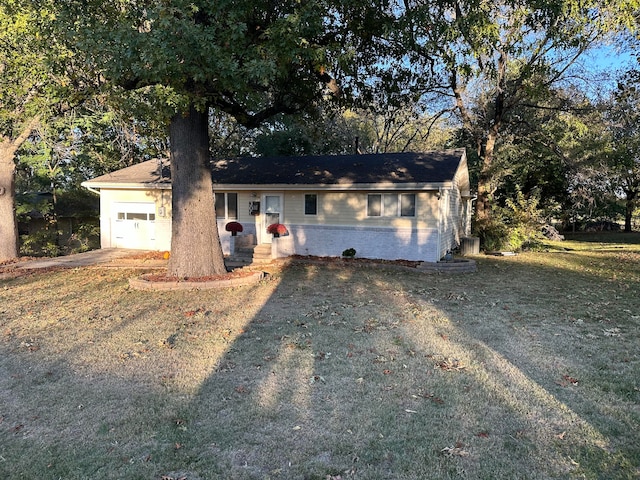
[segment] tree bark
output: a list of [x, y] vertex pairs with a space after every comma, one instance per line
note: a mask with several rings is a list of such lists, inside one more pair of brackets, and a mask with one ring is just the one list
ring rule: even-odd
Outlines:
[[0, 261], [10, 260], [18, 257], [18, 232], [17, 221], [15, 213], [15, 173], [14, 152], [12, 148], [12, 143], [8, 140], [4, 140], [0, 147]]
[[485, 143], [484, 154], [481, 158], [482, 162], [478, 178], [478, 191], [476, 205], [476, 220], [486, 220], [490, 218], [491, 214], [491, 194], [493, 193], [492, 184], [492, 167], [496, 142], [499, 134], [499, 130], [497, 127], [490, 130], [487, 139]]
[[635, 201], [637, 196], [637, 192], [633, 191], [626, 191], [625, 210], [625, 220], [624, 231], [628, 233], [632, 231], [632, 220], [633, 214], [635, 207], [636, 202]]
[[34, 117], [28, 122], [26, 126], [17, 138], [13, 139], [7, 138], [2, 138], [0, 142], [0, 262], [14, 259], [19, 256], [18, 233], [18, 229], [17, 220], [15, 212], [15, 154], [20, 147], [29, 136], [39, 121], [38, 117]]
[[170, 124], [170, 145], [172, 188], [172, 227], [171, 254], [168, 266], [168, 275], [183, 278], [202, 277], [226, 273], [217, 225], [210, 165], [208, 123], [208, 112], [198, 112], [193, 105], [186, 114], [178, 114], [173, 117]]

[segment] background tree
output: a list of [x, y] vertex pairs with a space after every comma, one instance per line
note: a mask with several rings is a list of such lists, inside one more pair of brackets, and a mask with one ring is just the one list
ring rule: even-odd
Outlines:
[[632, 231], [632, 217], [637, 204], [640, 193], [640, 95], [634, 73], [629, 73], [623, 77], [607, 103], [605, 113], [612, 143], [610, 154], [603, 158], [603, 165], [606, 169], [608, 180], [614, 193], [624, 201], [624, 229], [627, 233]]
[[18, 231], [15, 210], [15, 155], [19, 148], [29, 137], [43, 115], [44, 106], [41, 97], [44, 88], [49, 82], [49, 72], [37, 48], [39, 44], [34, 27], [34, 12], [23, 9], [15, 2], [9, 0], [0, 4], [0, 262], [18, 257]]
[[384, 30], [386, 2], [300, 2], [293, 0], [274, 3], [263, 0], [213, 0], [162, 2], [132, 2], [70, 1], [52, 3], [57, 10], [54, 38], [64, 37], [68, 45], [113, 88], [134, 89], [153, 88], [164, 95], [166, 108], [163, 113], [170, 119], [169, 133], [171, 154], [173, 213], [172, 248], [168, 274], [185, 277], [199, 277], [224, 272], [225, 268], [217, 230], [209, 164], [209, 109], [227, 114], [244, 127], [255, 128], [274, 115], [302, 111], [321, 98], [326, 88], [337, 94], [337, 85], [329, 73], [354, 64], [353, 51], [363, 52], [357, 60], [371, 64], [373, 32]]
[[623, 25], [633, 25], [633, 6], [622, 1], [609, 6], [598, 2], [577, 3], [570, 1], [556, 2], [466, 2], [454, 0], [435, 3], [413, 0], [407, 2], [403, 18], [405, 36], [401, 44], [409, 47], [408, 62], [430, 76], [439, 75], [441, 91], [449, 96], [470, 139], [480, 164], [478, 172], [477, 220], [487, 220], [491, 213], [491, 202], [498, 185], [499, 168], [494, 164], [500, 139], [510, 121], [517, 121], [524, 109], [548, 108], [544, 105], [552, 92], [569, 81], [580, 61], [590, 50], [600, 45], [605, 33]]

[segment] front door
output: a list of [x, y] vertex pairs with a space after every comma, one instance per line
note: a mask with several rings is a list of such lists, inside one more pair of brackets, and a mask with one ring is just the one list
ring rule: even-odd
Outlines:
[[281, 223], [282, 215], [282, 195], [278, 194], [264, 194], [262, 202], [264, 206], [263, 210], [262, 243], [272, 243], [272, 235], [266, 232], [266, 230], [269, 225], [276, 223]]

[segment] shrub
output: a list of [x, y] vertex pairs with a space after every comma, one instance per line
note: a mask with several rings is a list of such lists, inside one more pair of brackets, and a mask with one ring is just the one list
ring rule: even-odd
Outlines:
[[272, 224], [267, 227], [267, 233], [278, 236], [280, 235], [284, 235], [288, 232], [286, 228], [283, 224], [275, 223], [276, 224]]
[[493, 206], [491, 218], [476, 222], [475, 229], [476, 235], [481, 238], [481, 243], [486, 251], [498, 251], [502, 250], [519, 251], [527, 249], [538, 249], [542, 243], [542, 237], [541, 228], [544, 224], [538, 207], [540, 199], [538, 191], [533, 191], [527, 198], [520, 188], [516, 187], [516, 198], [507, 199], [504, 207]]
[[64, 254], [70, 254], [79, 253], [100, 248], [100, 229], [97, 224], [87, 223], [82, 223], [76, 230], [67, 241], [64, 247]]
[[234, 221], [230, 221], [232, 222], [228, 222], [225, 226], [225, 230], [229, 232], [231, 232], [232, 236], [236, 236], [238, 232], [242, 232], [243, 231], [243, 227], [241, 223]]
[[342, 256], [347, 258], [351, 258], [355, 257], [356, 253], [356, 250], [353, 248], [348, 248], [342, 252]]
[[20, 235], [20, 254], [27, 256], [36, 256], [55, 257], [60, 255], [61, 253], [60, 247], [56, 244], [56, 237], [55, 233], [48, 230], [41, 230], [30, 234]]

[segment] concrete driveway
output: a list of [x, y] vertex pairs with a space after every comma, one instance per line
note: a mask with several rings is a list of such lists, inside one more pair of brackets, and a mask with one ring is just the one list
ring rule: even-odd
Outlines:
[[36, 269], [54, 267], [58, 266], [71, 268], [76, 267], [98, 265], [118, 267], [145, 267], [166, 266], [167, 261], [163, 260], [133, 259], [126, 257], [141, 257], [145, 251], [129, 249], [122, 249], [108, 248], [64, 256], [43, 259], [31, 260], [10, 265], [17, 269]]

